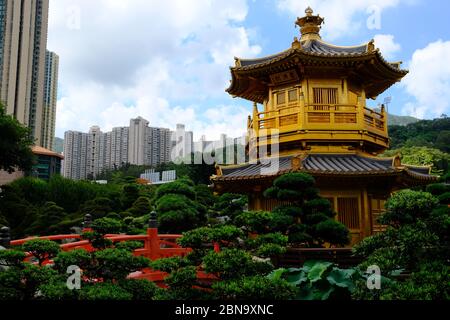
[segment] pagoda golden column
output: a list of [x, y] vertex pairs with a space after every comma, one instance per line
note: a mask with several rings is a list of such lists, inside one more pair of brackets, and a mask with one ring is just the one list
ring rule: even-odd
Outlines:
[[[300, 28], [301, 38], [295, 37], [290, 48], [280, 53], [257, 59], [247, 59], [235, 58], [235, 66], [231, 68], [231, 84], [227, 91], [230, 95], [254, 102], [253, 112], [248, 121], [248, 147], [249, 163], [232, 166], [217, 166], [217, 174], [211, 178], [216, 192], [245, 193], [249, 195], [249, 209], [254, 210], [271, 210], [279, 204], [274, 200], [264, 198], [262, 194], [278, 176], [291, 172], [306, 172], [315, 177], [321, 195], [329, 200], [338, 214], [336, 218], [350, 228], [354, 243], [382, 229], [376, 219], [383, 211], [385, 201], [393, 191], [432, 182], [437, 178], [430, 176], [430, 167], [414, 167], [402, 165], [400, 157], [385, 158], [377, 157], [389, 147], [387, 116], [384, 106], [375, 111], [367, 107], [366, 99], [374, 99], [405, 76], [409, 72], [400, 68], [401, 62], [386, 62], [373, 40], [358, 46], [338, 46], [324, 42], [319, 34], [324, 19], [307, 7], [305, 16], [297, 19], [296, 23]], [[268, 166], [276, 169], [268, 171]]]

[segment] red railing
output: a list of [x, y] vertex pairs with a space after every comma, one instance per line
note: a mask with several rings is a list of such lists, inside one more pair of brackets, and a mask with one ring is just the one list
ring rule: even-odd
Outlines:
[[[144, 246], [134, 251], [134, 256], [143, 256], [153, 260], [163, 258], [167, 258], [175, 256], [184, 256], [191, 252], [192, 248], [184, 248], [177, 244], [176, 240], [182, 237], [182, 235], [158, 234], [158, 228], [147, 228], [147, 234], [143, 235], [106, 234], [105, 237], [113, 242], [134, 241], [143, 241]], [[70, 240], [80, 240], [72, 242], [61, 244], [60, 247], [63, 251], [69, 251], [77, 249], [84, 249], [90, 252], [94, 250], [91, 244], [88, 240], [81, 240], [82, 236], [78, 234], [71, 234], [69, 235], [60, 235], [37, 237], [31, 237], [10, 242], [11, 247], [22, 245], [28, 241], [36, 239], [43, 239], [55, 241]], [[164, 286], [163, 281], [168, 275], [167, 273], [150, 269], [144, 269], [130, 274], [128, 278], [141, 279], [146, 279], [155, 282], [160, 286]], [[200, 270], [197, 273], [198, 278], [204, 280], [212, 280], [216, 278], [213, 275], [207, 274]], [[33, 257], [30, 252], [25, 259], [29, 260]], [[43, 263], [48, 264], [53, 262], [50, 260]], [[215, 245], [215, 250], [218, 250]], [[88, 231], [86, 228], [84, 231]]]

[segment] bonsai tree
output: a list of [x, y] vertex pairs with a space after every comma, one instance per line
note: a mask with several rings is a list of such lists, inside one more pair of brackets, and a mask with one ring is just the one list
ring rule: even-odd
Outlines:
[[[355, 254], [366, 259], [360, 266], [361, 270], [366, 270], [369, 265], [378, 265], [385, 277], [405, 270], [411, 273], [411, 277], [404, 282], [394, 281], [388, 278], [385, 284], [376, 294], [367, 291], [364, 287], [364, 283], [360, 283], [359, 289], [356, 293], [355, 298], [362, 299], [450, 299], [450, 268], [448, 264], [450, 257], [448, 248], [450, 247], [450, 209], [447, 204], [440, 204], [438, 199], [431, 194], [426, 192], [403, 190], [393, 195], [386, 203], [386, 213], [379, 219], [382, 223], [388, 225], [386, 231], [365, 239], [353, 248]], [[437, 187], [428, 187], [431, 192]]]
[[266, 190], [264, 194], [266, 197], [291, 203], [287, 205], [278, 206], [273, 212], [275, 218], [274, 227], [281, 231], [286, 228], [289, 238], [289, 242], [310, 247], [322, 247], [326, 243], [337, 246], [343, 246], [349, 243], [349, 231], [344, 225], [334, 219], [335, 214], [332, 209], [329, 201], [320, 197], [318, 191], [315, 187], [315, 181], [313, 177], [305, 173], [290, 173], [277, 178], [274, 182], [272, 187]]
[[156, 210], [158, 214], [159, 229], [163, 232], [176, 233], [180, 233], [184, 231], [190, 230], [200, 226], [206, 222], [206, 208], [196, 201], [196, 194], [194, 188], [190, 185], [189, 182], [177, 181], [160, 186], [156, 193]]
[[[287, 237], [280, 234], [271, 234], [259, 235], [255, 238], [249, 238], [245, 232], [233, 224], [212, 227], [203, 227], [186, 232], [179, 241], [182, 246], [193, 248], [192, 252], [185, 257], [176, 257], [156, 260], [151, 263], [152, 269], [170, 273], [169, 277], [165, 280], [168, 288], [161, 293], [160, 299], [209, 299], [213, 298], [220, 299], [286, 299], [293, 295], [294, 289], [283, 279], [269, 279], [265, 277], [275, 267], [269, 258], [280, 254], [287, 243]], [[200, 269], [214, 277], [213, 284], [200, 281], [196, 274]], [[213, 243], [219, 244], [220, 251], [213, 250]]]

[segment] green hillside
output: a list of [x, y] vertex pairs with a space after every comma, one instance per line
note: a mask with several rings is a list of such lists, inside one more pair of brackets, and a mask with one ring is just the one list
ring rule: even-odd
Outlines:
[[388, 114], [388, 125], [391, 126], [397, 125], [401, 126], [405, 126], [409, 124], [415, 123], [421, 120], [410, 116], [400, 116], [396, 115]]
[[432, 120], [421, 120], [417, 122], [406, 125], [407, 126], [395, 125], [389, 126], [389, 135], [391, 139], [391, 149], [397, 149], [403, 147], [421, 146], [434, 148], [449, 153], [450, 151], [450, 117], [445, 117]]

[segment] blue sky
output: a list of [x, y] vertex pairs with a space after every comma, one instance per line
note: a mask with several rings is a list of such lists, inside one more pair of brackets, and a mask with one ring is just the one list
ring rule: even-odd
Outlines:
[[61, 59], [57, 121], [57, 136], [63, 136], [65, 130], [87, 131], [91, 125], [99, 125], [105, 132], [116, 126], [126, 126], [130, 118], [140, 116], [149, 120], [151, 125], [172, 128], [178, 123], [185, 123], [197, 139], [204, 133], [209, 140], [217, 139], [222, 132], [236, 137], [245, 131], [246, 118], [251, 111], [251, 103], [230, 97], [225, 93], [230, 77], [229, 68], [234, 62], [233, 57], [258, 57], [276, 53], [288, 48], [299, 31], [293, 27], [296, 16], [303, 16], [305, 8], [309, 5], [326, 20], [321, 32], [323, 40], [338, 45], [357, 45], [375, 38], [375, 44], [389, 61], [403, 61], [403, 68], [411, 69], [409, 75], [374, 101], [369, 101], [369, 105], [375, 106], [387, 96], [392, 96], [390, 113], [432, 118], [444, 113], [450, 114], [450, 42], [449, 1], [400, 0], [248, 0], [215, 1], [211, 0], [172, 0], [168, 1], [128, 0], [50, 0], [49, 49], [59, 54]]

